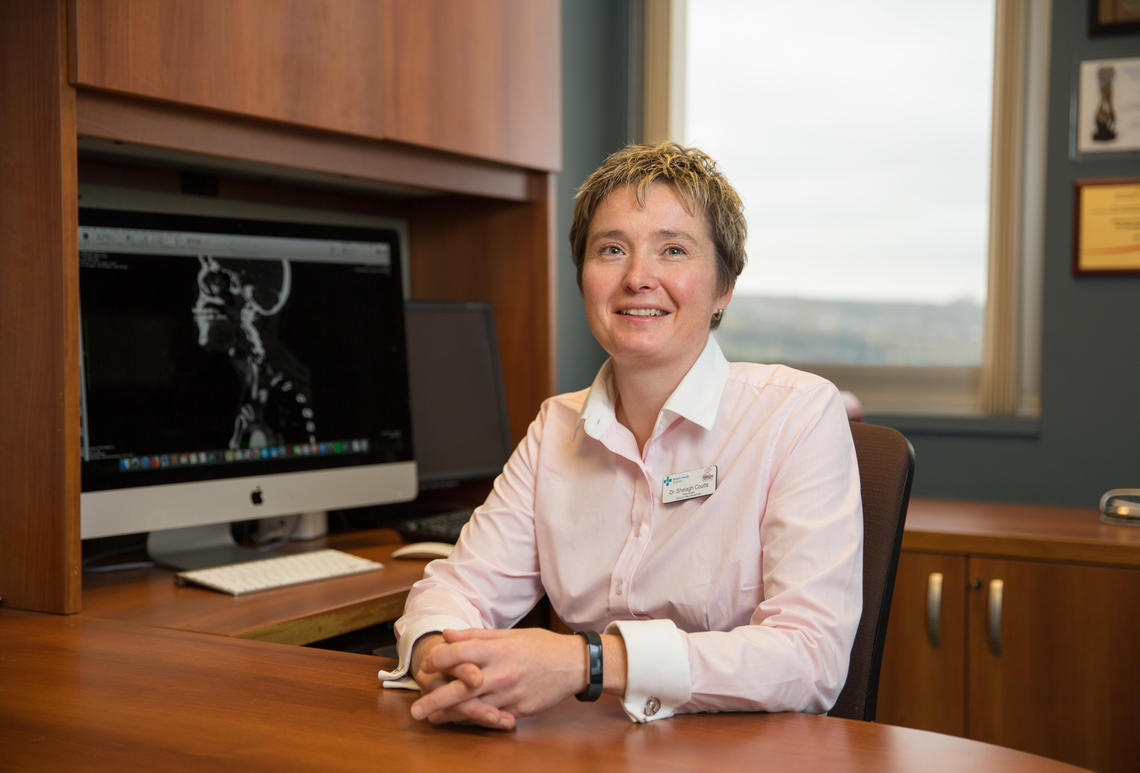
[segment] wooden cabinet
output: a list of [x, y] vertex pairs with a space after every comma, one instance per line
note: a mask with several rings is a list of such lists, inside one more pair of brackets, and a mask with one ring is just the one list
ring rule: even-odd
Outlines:
[[71, 0], [72, 80], [75, 85], [368, 136], [381, 136], [384, 123], [384, 77], [380, 45], [381, 5], [373, 0], [182, 0], [172, 3], [119, 0]]
[[[879, 692], [878, 721], [965, 736], [1101, 770], [1140, 770], [1140, 746], [1132, 741], [1132, 727], [1140, 709], [1140, 660], [1134, 656], [1140, 637], [1140, 530], [1101, 524], [1093, 510], [918, 501], [913, 502], [897, 577]], [[948, 552], [932, 552], [941, 542]], [[974, 520], [973, 534], [963, 526]]]
[[1140, 770], [1140, 746], [1134, 742], [1135, 720], [1140, 709], [1140, 658], [1135, 657], [1140, 639], [1140, 570], [1030, 561], [971, 558], [969, 568], [972, 583], [969, 601], [968, 664], [968, 735], [972, 738], [1025, 750], [1103, 770]]
[[81, 605], [77, 209], [79, 181], [131, 187], [137, 191], [179, 193], [183, 173], [213, 177], [220, 198], [402, 217], [409, 225], [412, 297], [490, 301], [496, 311], [511, 431], [518, 440], [543, 399], [554, 391], [554, 228], [553, 173], [560, 161], [559, 6], [557, 0], [190, 0], [162, 3], [121, 0], [46, 0], [27, 3], [0, 3], [0, 136], [0, 163], [7, 184], [0, 186], [0, 228], [6, 248], [0, 259], [0, 432], [0, 600], [5, 606], [73, 614]]
[[174, 3], [143, 3], [126, 0], [72, 0], [72, 82], [79, 87], [104, 90], [371, 138], [393, 140], [537, 169], [556, 170], [560, 164], [559, 11], [557, 0], [184, 0]]

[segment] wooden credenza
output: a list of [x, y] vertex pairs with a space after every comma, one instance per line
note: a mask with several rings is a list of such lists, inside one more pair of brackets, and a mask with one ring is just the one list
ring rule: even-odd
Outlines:
[[1135, 718], [1140, 711], [1140, 598], [1140, 528], [1102, 524], [1095, 509], [951, 502], [918, 498], [911, 502], [898, 570], [880, 682], [877, 717], [880, 722], [936, 731], [993, 743], [1104, 771], [1140, 770], [1140, 745], [1134, 741]]
[[75, 613], [81, 606], [77, 199], [82, 184], [122, 186], [141, 193], [183, 193], [191, 174], [219, 198], [401, 218], [408, 223], [411, 297], [488, 301], [496, 313], [511, 429], [517, 440], [554, 384], [554, 175], [561, 163], [559, 0], [182, 0], [176, 3], [140, 3], [127, 0], [47, 0], [0, 4], [0, 171], [0, 234], [0, 449], [0, 596], [5, 606], [62, 613]]

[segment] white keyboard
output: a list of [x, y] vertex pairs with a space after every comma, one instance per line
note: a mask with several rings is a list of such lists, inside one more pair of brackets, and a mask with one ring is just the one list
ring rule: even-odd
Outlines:
[[383, 564], [337, 550], [325, 549], [209, 568], [179, 572], [175, 581], [196, 584], [236, 596], [249, 593], [383, 568]]

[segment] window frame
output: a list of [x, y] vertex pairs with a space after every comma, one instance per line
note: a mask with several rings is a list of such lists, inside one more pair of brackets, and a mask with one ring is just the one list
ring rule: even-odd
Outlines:
[[[1038, 418], [1040, 414], [1041, 286], [1043, 248], [1049, 44], [1052, 0], [995, 0], [994, 53], [988, 232], [987, 282], [982, 363], [974, 367], [839, 365], [828, 363], [797, 363], [858, 396], [868, 415]], [[641, 0], [640, 16], [642, 82], [640, 123], [643, 142], [658, 142], [683, 136], [687, 0]]]

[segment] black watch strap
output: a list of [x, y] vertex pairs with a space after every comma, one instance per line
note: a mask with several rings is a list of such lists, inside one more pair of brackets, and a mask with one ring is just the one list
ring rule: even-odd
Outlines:
[[576, 634], [583, 637], [586, 641], [588, 682], [586, 689], [574, 695], [579, 701], [596, 701], [602, 693], [603, 687], [603, 668], [602, 643], [600, 635], [594, 631], [577, 631]]

